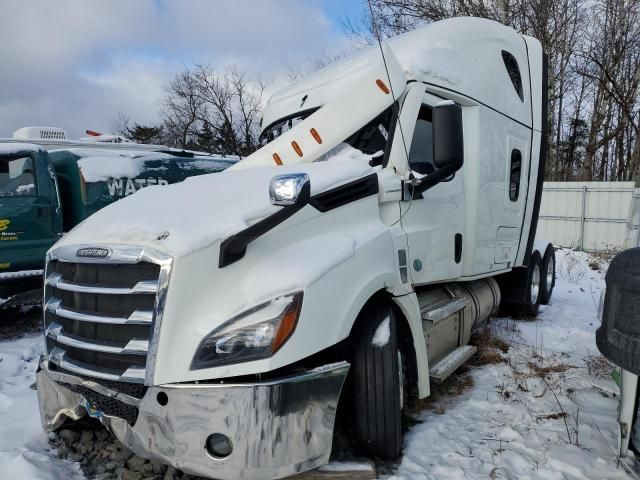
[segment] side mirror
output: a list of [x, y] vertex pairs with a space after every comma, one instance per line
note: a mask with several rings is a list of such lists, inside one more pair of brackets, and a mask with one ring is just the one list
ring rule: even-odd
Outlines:
[[462, 167], [464, 159], [463, 127], [462, 116], [462, 110], [459, 104], [449, 101], [442, 101], [433, 110], [433, 160], [434, 164], [437, 169], [450, 168], [457, 170]]
[[432, 118], [433, 126], [433, 161], [436, 171], [420, 179], [419, 184], [413, 188], [412, 196], [418, 195], [451, 176], [463, 166], [464, 158], [464, 147], [463, 132], [462, 109], [459, 105], [451, 101], [443, 101], [433, 108]]
[[241, 259], [245, 254], [248, 245], [253, 241], [279, 225], [307, 205], [311, 197], [310, 180], [306, 173], [295, 173], [291, 174], [277, 175], [271, 179], [269, 189], [271, 204], [284, 207], [274, 213], [251, 225], [245, 229], [225, 239], [220, 246], [219, 261], [218, 268], [223, 268]]
[[302, 202], [305, 203], [309, 200], [310, 192], [310, 181], [309, 176], [305, 173], [294, 173], [292, 174], [287, 174], [274, 176], [271, 180], [269, 188], [270, 200], [273, 205], [282, 206], [288, 206], [297, 204]]

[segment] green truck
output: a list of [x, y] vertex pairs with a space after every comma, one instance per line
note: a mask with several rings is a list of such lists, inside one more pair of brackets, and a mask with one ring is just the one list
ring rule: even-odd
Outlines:
[[0, 143], [0, 299], [40, 285], [45, 253], [63, 234], [100, 209], [145, 187], [179, 182], [188, 177], [222, 171], [236, 161], [225, 157], [200, 155], [182, 151], [167, 152], [95, 148], [77, 148], [47, 151], [38, 145], [23, 143]]

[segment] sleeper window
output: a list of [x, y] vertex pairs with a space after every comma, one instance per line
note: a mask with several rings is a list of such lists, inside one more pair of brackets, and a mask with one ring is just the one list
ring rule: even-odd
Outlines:
[[411, 169], [418, 173], [426, 175], [433, 173], [435, 169], [433, 162], [433, 137], [432, 108], [425, 105], [422, 105], [417, 119], [409, 153], [409, 161]]
[[516, 202], [519, 198], [520, 182], [521, 175], [522, 157], [520, 150], [514, 149], [511, 153], [510, 172], [509, 197], [512, 202]]
[[515, 57], [510, 53], [502, 49], [502, 56], [504, 64], [510, 79], [521, 101], [524, 101], [524, 97], [522, 79], [518, 63]]

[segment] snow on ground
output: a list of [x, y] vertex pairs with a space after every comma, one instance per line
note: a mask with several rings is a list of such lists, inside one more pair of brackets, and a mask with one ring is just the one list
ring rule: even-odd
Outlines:
[[54, 452], [49, 445], [47, 435], [41, 430], [36, 391], [29, 387], [35, 382], [35, 372], [38, 359], [43, 349], [43, 341], [41, 333], [16, 340], [0, 342], [0, 479], [38, 479], [83, 478], [79, 465], [71, 462], [57, 459]]
[[[394, 478], [410, 479], [539, 479], [560, 480], [637, 478], [636, 474], [629, 474], [616, 463], [618, 388], [611, 379], [595, 345], [595, 331], [599, 324], [597, 315], [600, 293], [604, 286], [604, 271], [593, 271], [588, 265], [590, 258], [587, 254], [560, 250], [557, 254], [558, 268], [556, 285], [550, 305], [542, 307], [537, 320], [494, 319], [491, 323], [492, 332], [512, 345], [506, 356], [507, 362], [475, 368], [470, 371], [474, 386], [458, 397], [449, 398], [437, 409], [424, 411], [420, 416], [421, 423], [411, 429], [405, 440], [404, 455]], [[636, 463], [630, 460], [628, 464], [638, 472]]]
[[[491, 332], [510, 343], [511, 348], [505, 355], [507, 362], [472, 368], [469, 373], [474, 385], [458, 396], [448, 395], [434, 408], [424, 410], [419, 417], [420, 422], [406, 434], [403, 456], [393, 475], [386, 479], [542, 479], [549, 480], [608, 479], [613, 480], [638, 478], [638, 474], [630, 474], [616, 464], [615, 456], [617, 436], [616, 415], [618, 390], [596, 348], [594, 334], [598, 324], [597, 311], [604, 273], [589, 268], [590, 257], [585, 254], [562, 250], [557, 253], [559, 271], [551, 305], [543, 307], [537, 320], [492, 319]], [[36, 363], [43, 346], [41, 335], [30, 335], [21, 339], [0, 342], [0, 478], [56, 479], [61, 478], [82, 478], [79, 464], [58, 459], [39, 423], [36, 392], [29, 387], [34, 383]], [[351, 465], [347, 463], [333, 463], [327, 470], [342, 470]], [[640, 471], [637, 461], [627, 460], [626, 467]]]

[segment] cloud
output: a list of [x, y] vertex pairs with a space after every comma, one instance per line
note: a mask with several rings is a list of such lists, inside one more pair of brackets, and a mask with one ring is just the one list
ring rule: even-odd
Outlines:
[[4, 0], [0, 28], [0, 135], [9, 136], [17, 128], [28, 125], [63, 126], [71, 137], [81, 136], [86, 128], [108, 131], [117, 111], [126, 112], [135, 121], [144, 123], [157, 120], [164, 85], [183, 67], [195, 63], [210, 63], [222, 67], [234, 64], [252, 73], [278, 77], [290, 66], [303, 64], [315, 56], [344, 49], [347, 42], [316, 3], [299, 0], [280, 0], [276, 1], [244, 0], [235, 2], [198, 0], [112, 0], [108, 1], [38, 0], [30, 1]]

